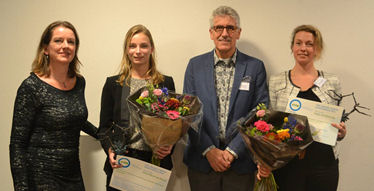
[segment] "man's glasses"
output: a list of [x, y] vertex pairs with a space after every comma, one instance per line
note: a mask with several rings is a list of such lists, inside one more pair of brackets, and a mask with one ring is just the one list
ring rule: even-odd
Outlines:
[[213, 26], [213, 29], [216, 33], [221, 34], [223, 33], [224, 29], [226, 29], [227, 33], [232, 34], [234, 33], [237, 28], [236, 26], [228, 25], [227, 26], [217, 25], [218, 26]]

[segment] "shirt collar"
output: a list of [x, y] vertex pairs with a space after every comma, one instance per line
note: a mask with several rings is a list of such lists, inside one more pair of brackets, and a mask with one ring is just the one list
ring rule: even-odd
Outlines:
[[216, 65], [221, 61], [225, 63], [226, 64], [232, 63], [233, 65], [234, 66], [236, 62], [237, 50], [238, 49], [236, 49], [232, 57], [227, 59], [223, 59], [218, 57], [218, 54], [217, 56], [215, 49], [214, 52], [214, 65]]

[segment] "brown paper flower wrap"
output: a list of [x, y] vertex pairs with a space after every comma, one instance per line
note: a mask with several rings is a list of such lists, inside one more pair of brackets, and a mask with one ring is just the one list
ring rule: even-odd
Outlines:
[[[309, 145], [313, 142], [307, 117], [295, 114], [292, 114], [284, 112], [269, 110], [262, 104], [262, 108], [257, 107], [257, 108], [249, 113], [246, 117], [239, 120], [237, 124], [239, 131], [247, 146], [253, 155], [254, 161], [258, 162], [267, 168], [273, 170], [277, 169], [285, 165], [296, 156], [301, 153]], [[261, 190], [276, 190], [276, 184], [272, 174], [267, 178], [262, 178], [261, 181], [256, 184], [255, 189], [256, 191]], [[258, 121], [266, 122], [267, 124], [271, 124], [269, 129], [263, 129], [259, 128]], [[290, 137], [282, 137], [281, 132], [286, 130]], [[263, 116], [259, 117], [257, 112], [260, 110], [264, 110], [265, 112]]]
[[161, 146], [164, 145], [172, 145], [178, 141], [180, 137], [184, 134], [182, 124], [182, 120], [181, 118], [174, 120], [167, 119], [163, 118], [159, 118], [154, 116], [150, 116], [145, 114], [142, 116], [141, 125], [141, 129], [143, 134], [146, 138], [147, 143], [151, 146], [151, 148], [155, 147], [157, 145]]
[[[194, 131], [199, 132], [199, 127], [201, 122], [202, 116], [202, 105], [198, 97], [185, 94], [179, 94], [172, 92], [167, 91], [167, 98], [163, 97], [166, 99], [174, 98], [180, 100], [188, 97], [190, 100], [188, 107], [189, 109], [188, 114], [179, 116], [177, 119], [172, 119], [167, 116], [164, 112], [155, 113], [148, 110], [148, 108], [136, 101], [138, 100], [143, 91], [150, 89], [147, 87], [143, 87], [133, 94], [127, 98], [128, 104], [130, 111], [131, 116], [135, 127], [140, 128], [143, 136], [146, 142], [153, 150], [158, 147], [163, 146], [168, 146], [173, 145], [185, 135], [189, 128], [192, 128]], [[155, 161], [154, 156], [152, 160], [157, 166], [160, 161]]]

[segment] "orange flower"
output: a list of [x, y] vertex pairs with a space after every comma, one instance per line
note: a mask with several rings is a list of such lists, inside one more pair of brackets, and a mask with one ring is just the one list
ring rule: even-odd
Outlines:
[[264, 136], [271, 140], [279, 141], [280, 140], [278, 135], [275, 133], [271, 132], [267, 134]]
[[282, 140], [284, 140], [290, 138], [290, 136], [289, 129], [281, 129], [283, 130], [278, 130], [277, 133], [278, 137]]

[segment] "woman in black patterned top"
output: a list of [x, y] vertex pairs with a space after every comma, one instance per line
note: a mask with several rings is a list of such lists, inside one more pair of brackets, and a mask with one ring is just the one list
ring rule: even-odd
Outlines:
[[42, 35], [35, 60], [32, 65], [32, 71], [29, 77], [23, 81], [17, 92], [14, 108], [13, 120], [10, 143], [10, 162], [14, 185], [14, 190], [61, 191], [59, 190], [80, 191], [85, 190], [80, 168], [79, 153], [79, 139], [81, 130], [96, 138], [97, 128], [87, 121], [88, 113], [84, 96], [85, 80], [79, 73], [79, 60], [77, 56], [79, 45], [79, 38], [73, 25], [65, 21], [56, 21], [48, 26]]
[[[148, 83], [156, 84], [160, 87], [167, 87], [170, 91], [175, 91], [174, 82], [172, 77], [162, 75], [156, 68], [154, 52], [154, 43], [150, 31], [142, 25], [134, 25], [127, 33], [125, 39], [123, 56], [121, 64], [121, 70], [119, 75], [108, 77], [102, 91], [99, 134], [103, 134], [111, 129], [113, 123], [122, 127], [128, 132], [126, 137], [127, 147], [125, 155], [139, 159], [147, 162], [151, 162], [152, 152], [151, 148], [146, 144], [142, 136], [137, 128], [129, 128], [133, 127], [127, 104], [126, 98]], [[101, 138], [102, 147], [108, 156], [104, 168], [107, 175], [107, 190], [118, 190], [109, 186], [113, 168], [121, 167], [115, 161], [115, 154], [112, 147], [108, 142], [112, 143], [118, 141], [111, 138], [106, 137]], [[172, 163], [170, 155], [172, 148], [171, 146], [164, 146], [156, 149], [155, 153], [161, 161], [161, 167], [168, 169], [172, 169]], [[118, 133], [124, 133], [120, 131]]]

